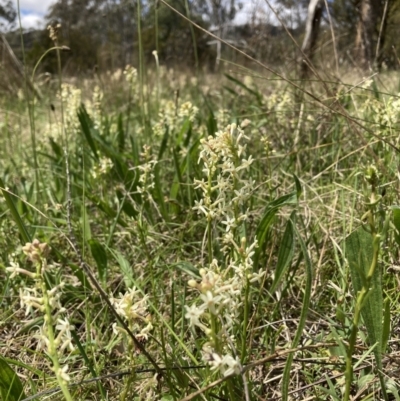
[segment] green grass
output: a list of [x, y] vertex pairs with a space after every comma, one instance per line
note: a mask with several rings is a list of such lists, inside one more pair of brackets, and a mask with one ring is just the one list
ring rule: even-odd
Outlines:
[[[13, 400], [56, 389], [54, 397], [78, 400], [211, 399], [229, 400], [290, 399], [342, 400], [357, 395], [361, 399], [399, 399], [397, 378], [391, 359], [397, 348], [398, 279], [397, 269], [400, 224], [398, 213], [398, 97], [386, 89], [395, 79], [389, 74], [367, 88], [325, 83], [336, 97], [330, 99], [318, 81], [306, 86], [321, 102], [268, 75], [235, 72], [224, 75], [195, 77], [160, 67], [157, 73], [148, 71], [148, 79], [115, 73], [63, 86], [61, 98], [55, 82], [42, 89], [44, 99], [34, 105], [35, 151], [32, 147], [25, 99], [0, 99], [0, 184], [3, 196], [0, 202], [0, 294], [1, 354], [0, 369], [8, 379], [0, 380], [1, 398]], [[24, 246], [35, 239], [50, 246], [48, 254], [43, 245]], [[14, 370], [20, 379], [11, 380]]]

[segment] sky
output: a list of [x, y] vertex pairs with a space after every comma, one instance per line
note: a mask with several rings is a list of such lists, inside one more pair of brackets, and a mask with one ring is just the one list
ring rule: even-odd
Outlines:
[[[20, 0], [21, 18], [21, 22], [23, 27], [27, 29], [31, 28], [44, 27], [44, 17], [49, 7], [55, 0]], [[17, 10], [17, 1], [13, 0], [15, 8]]]
[[[33, 28], [44, 28], [44, 18], [50, 5], [56, 1], [54, 0], [20, 0], [21, 16], [22, 27], [26, 29]], [[264, 0], [242, 0], [243, 6], [242, 10], [236, 14], [234, 22], [237, 24], [241, 24], [247, 21], [256, 10], [256, 15], [260, 16], [261, 14], [271, 22], [277, 22], [271, 11], [269, 11]], [[16, 10], [17, 8], [17, 0], [13, 0]], [[274, 0], [270, 1], [274, 4]]]

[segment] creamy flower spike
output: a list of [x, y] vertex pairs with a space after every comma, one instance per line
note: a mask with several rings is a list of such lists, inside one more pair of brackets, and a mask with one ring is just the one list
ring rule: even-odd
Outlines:
[[[61, 281], [55, 285], [46, 280], [45, 274], [50, 272], [55, 266], [48, 264], [47, 259], [49, 255], [50, 248], [48, 244], [35, 239], [30, 243], [26, 243], [22, 248], [23, 253], [27, 256], [28, 264], [30, 269], [35, 269], [35, 272], [25, 269], [20, 268], [17, 262], [11, 261], [7, 271], [11, 273], [10, 277], [11, 279], [20, 274], [27, 276], [34, 281], [30, 285], [19, 289], [20, 301], [21, 308], [25, 308], [25, 315], [31, 319], [36, 318], [38, 314], [43, 316], [43, 323], [39, 326], [38, 330], [33, 336], [37, 341], [36, 348], [38, 351], [42, 350], [48, 355], [49, 359], [52, 363], [52, 368], [57, 378], [60, 387], [68, 400], [73, 400], [66, 385], [70, 378], [68, 371], [68, 365], [61, 366], [60, 362], [60, 358], [65, 356], [66, 350], [70, 352], [74, 351], [71, 332], [74, 328], [70, 323], [66, 315], [67, 311], [61, 304], [61, 298], [65, 282]], [[48, 285], [52, 285], [51, 289]]]
[[[247, 204], [255, 187], [255, 180], [243, 178], [255, 159], [246, 155], [245, 135], [242, 129], [233, 123], [224, 130], [201, 140], [201, 147], [199, 158], [205, 177], [194, 182], [195, 187], [202, 195], [193, 208], [201, 216], [206, 218], [208, 227], [218, 227], [219, 238], [213, 240], [222, 243], [222, 263], [215, 258], [206, 266], [200, 269], [200, 280], [189, 280], [189, 286], [199, 292], [197, 299], [191, 306], [186, 306], [186, 314], [190, 327], [198, 327], [207, 335], [207, 342], [203, 350], [203, 359], [224, 376], [240, 373], [241, 368], [237, 358], [230, 355], [231, 343], [225, 338], [232, 335], [238, 322], [246, 289], [251, 283], [262, 280], [264, 272], [253, 273], [252, 268], [257, 239], [248, 244], [246, 237], [239, 237], [240, 229], [248, 219], [249, 211]], [[209, 228], [206, 235], [210, 235], [213, 228]], [[221, 330], [215, 331], [217, 326], [221, 326]]]
[[[153, 327], [151, 323], [151, 316], [148, 311], [147, 303], [149, 298], [148, 295], [143, 296], [139, 290], [134, 287], [123, 293], [125, 294], [120, 293], [118, 297], [109, 299], [118, 314], [126, 320], [131, 330], [133, 330], [137, 338], [148, 339], [149, 334]], [[115, 324], [113, 328], [114, 335], [118, 335], [124, 331], [123, 329]]]

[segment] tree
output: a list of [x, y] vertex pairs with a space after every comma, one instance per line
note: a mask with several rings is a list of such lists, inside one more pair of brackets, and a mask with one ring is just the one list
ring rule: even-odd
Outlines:
[[74, 71], [92, 69], [100, 64], [107, 69], [125, 65], [133, 52], [132, 44], [135, 38], [135, 10], [133, 2], [128, 0], [59, 0], [52, 5], [46, 18], [50, 23], [56, 22], [61, 24], [60, 39], [62, 44], [70, 47], [71, 53], [65, 56], [64, 62], [69, 63], [69, 68]]
[[[127, 63], [137, 64], [139, 43], [138, 26], [138, 13], [140, 1], [141, 25], [140, 39], [142, 44], [145, 57], [153, 63], [154, 59], [152, 52], [157, 49], [161, 61], [182, 65], [193, 65], [194, 53], [191, 25], [157, 0], [142, 1], [138, 0], [58, 0], [51, 7], [46, 17], [49, 23], [57, 22], [61, 24], [60, 44], [68, 46], [72, 51], [68, 54], [64, 54], [63, 65], [67, 64], [70, 71], [87, 71], [97, 66], [103, 70], [107, 70], [124, 67]], [[205, 26], [202, 16], [210, 9], [210, 5], [204, 0], [169, 0], [169, 4], [183, 14], [187, 14], [186, 3], [190, 11], [190, 18], [198, 24]], [[197, 53], [201, 56], [208, 51], [204, 34], [196, 34]], [[51, 55], [45, 60], [48, 64], [51, 60]], [[50, 71], [54, 70], [55, 65], [46, 70]], [[44, 47], [49, 47], [47, 42]]]
[[375, 51], [378, 41], [378, 30], [379, 28], [378, 23], [382, 17], [382, 11], [383, 9], [381, 0], [359, 0], [357, 5], [358, 17], [357, 30], [355, 46], [357, 58], [360, 66], [365, 69], [368, 68], [372, 69], [375, 56]]
[[309, 62], [311, 62], [315, 50], [315, 46], [317, 41], [319, 32], [323, 9], [323, 0], [310, 0], [308, 8], [307, 18], [306, 23], [305, 35], [302, 46], [302, 52], [306, 58], [303, 62], [301, 66], [301, 75], [303, 78], [306, 76], [309, 69]]
[[0, 0], [0, 31], [2, 31], [6, 29], [7, 28], [11, 28], [13, 25], [16, 18], [16, 13], [15, 9], [11, 0]]

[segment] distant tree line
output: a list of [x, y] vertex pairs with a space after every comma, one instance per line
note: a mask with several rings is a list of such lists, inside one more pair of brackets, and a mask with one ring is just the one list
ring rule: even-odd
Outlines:
[[[231, 24], [243, 4], [238, 0], [167, 0], [170, 5], [199, 25], [219, 35], [224, 35], [229, 42], [240, 47], [253, 56], [267, 63], [277, 65], [290, 64], [306, 73], [308, 62], [303, 62], [304, 58], [319, 65], [328, 63], [333, 64], [333, 56], [339, 64], [347, 64], [362, 69], [399, 68], [400, 0], [278, 0], [271, 2], [296, 41], [302, 48], [302, 53], [282, 27], [277, 25], [276, 17], [271, 18], [275, 23], [268, 22], [255, 12], [240, 26]], [[206, 34], [195, 28], [158, 0], [58, 0], [51, 6], [46, 17], [47, 24], [61, 24], [59, 42], [72, 50], [62, 55], [64, 68], [71, 73], [84, 73], [93, 69], [110, 70], [130, 63], [137, 64], [140, 41], [147, 63], [152, 59], [152, 52], [156, 49], [162, 64], [192, 67], [198, 62], [201, 67], [214, 68], [217, 48]], [[47, 29], [24, 33], [27, 44], [27, 59], [32, 65], [52, 44]], [[0, 29], [8, 28], [7, 38], [18, 55], [18, 43], [17, 32], [12, 30], [16, 15], [11, 0], [0, 0]], [[41, 69], [53, 73], [56, 69], [55, 55], [48, 55]], [[220, 57], [232, 59], [239, 56], [222, 45]], [[141, 26], [138, 30], [139, 17]]]
[[[308, 5], [308, 12], [305, 30], [305, 36], [302, 49], [305, 53], [305, 57], [311, 58], [315, 55], [321, 26], [325, 22], [325, 34], [329, 33], [328, 21], [336, 32], [337, 42], [334, 43], [338, 53], [341, 57], [346, 56], [350, 59], [353, 65], [359, 68], [374, 70], [379, 69], [384, 65], [391, 68], [399, 68], [399, 59], [396, 51], [399, 46], [400, 22], [400, 0], [337, 0], [333, 1], [321, 0], [309, 0]], [[303, 63], [303, 74], [306, 67], [307, 63]], [[332, 34], [332, 42], [334, 38]]]

